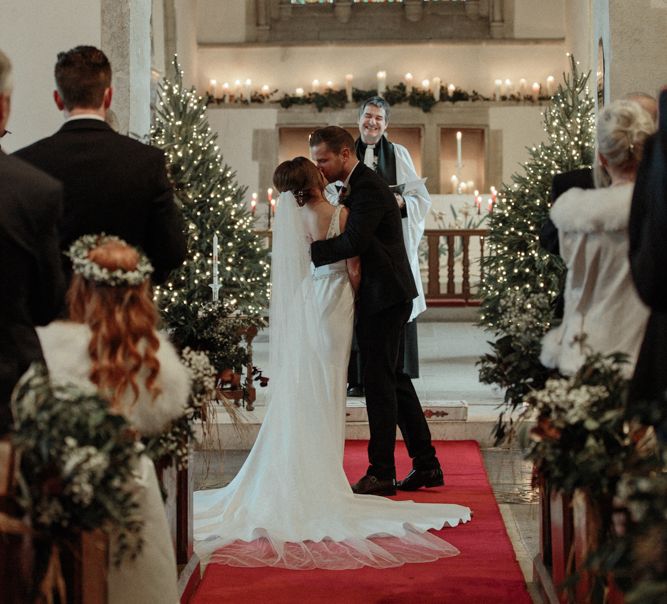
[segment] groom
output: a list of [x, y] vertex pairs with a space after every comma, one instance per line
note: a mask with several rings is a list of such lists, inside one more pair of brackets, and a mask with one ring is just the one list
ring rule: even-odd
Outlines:
[[[410, 491], [444, 484], [442, 471], [431, 442], [431, 435], [418, 398], [410, 379], [403, 371], [403, 333], [417, 292], [404, 246], [400, 210], [393, 194], [383, 180], [372, 170], [357, 160], [353, 138], [347, 131], [335, 125], [313, 131], [310, 137], [311, 156], [328, 182], [343, 181], [341, 200], [350, 210], [344, 233], [332, 239], [313, 242], [311, 248], [312, 261], [317, 266], [356, 256], [361, 258], [362, 276], [358, 299], [356, 334], [360, 349], [370, 431], [368, 451], [370, 464], [365, 475], [352, 487], [354, 492], [360, 494], [393, 495], [397, 489]], [[413, 469], [405, 479], [396, 484], [394, 454], [397, 424], [400, 429], [413, 462]]]

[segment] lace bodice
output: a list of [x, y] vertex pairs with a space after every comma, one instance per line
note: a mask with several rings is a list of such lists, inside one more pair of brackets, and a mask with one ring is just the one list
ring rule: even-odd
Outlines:
[[[326, 277], [332, 274], [343, 273], [347, 272], [346, 260], [341, 260], [333, 263], [316, 267], [311, 264], [313, 277], [317, 279]], [[326, 236], [326, 240], [337, 236], [341, 234], [340, 225], [340, 214], [343, 207], [342, 205], [337, 205], [332, 216]]]

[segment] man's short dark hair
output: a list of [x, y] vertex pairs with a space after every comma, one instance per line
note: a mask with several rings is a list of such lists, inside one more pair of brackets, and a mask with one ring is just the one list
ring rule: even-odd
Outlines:
[[105, 89], [111, 86], [111, 67], [108, 59], [102, 51], [92, 46], [78, 46], [68, 51], [59, 53], [55, 67], [55, 75], [56, 85], [66, 108], [70, 110], [77, 108], [97, 108], [102, 105]]
[[340, 154], [343, 148], [347, 148], [354, 153], [354, 140], [351, 134], [346, 130], [337, 126], [330, 126], [317, 129], [310, 134], [309, 141], [310, 148], [316, 146], [324, 142], [333, 153]]
[[386, 123], [389, 121], [390, 108], [390, 104], [383, 98], [379, 96], [373, 96], [363, 101], [360, 107], [359, 114], [359, 118], [363, 115], [367, 106], [372, 105], [381, 109], [383, 109]]

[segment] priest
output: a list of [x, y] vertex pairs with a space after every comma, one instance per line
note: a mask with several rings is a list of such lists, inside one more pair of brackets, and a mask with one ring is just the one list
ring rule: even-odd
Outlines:
[[[413, 309], [405, 330], [403, 371], [411, 378], [419, 378], [417, 327], [415, 318], [425, 310], [426, 306], [419, 266], [418, 247], [424, 232], [426, 216], [431, 206], [431, 201], [428, 191], [416, 172], [413, 162], [407, 149], [399, 144], [390, 142], [385, 135], [389, 119], [390, 107], [387, 101], [381, 97], [375, 96], [364, 101], [360, 108], [358, 127], [360, 136], [355, 142], [357, 158], [377, 172], [394, 191], [403, 218], [402, 223], [405, 246], [418, 293], [417, 297], [413, 300]], [[362, 383], [358, 368], [359, 364], [353, 349], [348, 375], [348, 393], [352, 396]]]

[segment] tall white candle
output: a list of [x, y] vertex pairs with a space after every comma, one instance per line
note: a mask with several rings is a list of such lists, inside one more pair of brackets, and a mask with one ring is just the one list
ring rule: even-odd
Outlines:
[[312, 82], [311, 90], [313, 93], [317, 93], [320, 92], [320, 82], [318, 79], [314, 79]]
[[298, 97], [303, 97], [304, 95], [304, 89], [300, 87], [295, 89], [295, 95]]
[[532, 97], [534, 101], [537, 101], [539, 96], [540, 90], [540, 85], [538, 82], [534, 82], [531, 87], [532, 93]]
[[378, 95], [382, 96], [386, 90], [386, 71], [377, 71], [377, 83]]
[[554, 76], [550, 75], [549, 75], [546, 80], [546, 91], [548, 96], [552, 96], [554, 94], [555, 90], [555, 80]]
[[213, 241], [213, 262], [212, 273], [213, 277], [212, 282], [210, 286], [212, 290], [212, 298], [214, 302], [219, 301], [219, 291], [221, 286], [219, 280], [218, 264], [219, 262], [218, 252], [219, 252], [218, 238], [217, 234], [214, 234]]
[[431, 87], [431, 84], [429, 79], [426, 79], [422, 80], [422, 87], [424, 91], [430, 91]]
[[353, 76], [352, 74], [347, 74], [345, 77], [345, 87], [347, 99], [348, 103], [353, 101], [353, 90], [352, 86]]
[[527, 90], [527, 82], [525, 78], [521, 78], [519, 81], [519, 90], [521, 97], [525, 97]]
[[250, 102], [252, 94], [252, 83], [251, 79], [247, 79], [245, 80], [244, 91], [244, 95], [247, 101]]
[[497, 78], [494, 82], [494, 97], [498, 100], [499, 100], [502, 94], [502, 80], [498, 79]]
[[209, 87], [210, 91], [209, 94], [214, 98], [218, 97], [217, 96], [216, 91], [217, 93], [217, 80], [215, 79], [211, 79], [209, 83]]
[[449, 97], [453, 97], [454, 93], [456, 89], [455, 85], [452, 83], [450, 83], [447, 88], [448, 94]]
[[456, 134], [457, 148], [457, 167], [461, 168], [462, 164], [462, 132], [457, 130]]
[[433, 87], [433, 92], [435, 100], [438, 101], [440, 100], [441, 88], [441, 79], [438, 77], [434, 77], [432, 81]]
[[451, 176], [452, 189], [452, 193], [456, 194], [458, 192], [459, 180], [456, 174], [455, 174]]
[[505, 91], [504, 91], [506, 96], [510, 96], [513, 93], [512, 82], [510, 79], [506, 79], [504, 83], [505, 87]]
[[410, 94], [413, 88], [413, 75], [410, 73], [406, 73], [404, 77], [405, 81], [406, 91], [407, 94]]

